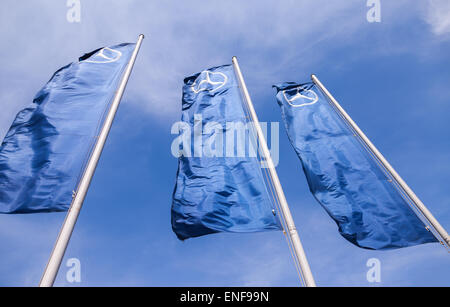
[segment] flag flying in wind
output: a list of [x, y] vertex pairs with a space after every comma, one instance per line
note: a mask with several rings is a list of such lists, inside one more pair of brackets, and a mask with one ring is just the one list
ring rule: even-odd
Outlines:
[[260, 162], [256, 157], [234, 153], [235, 147], [243, 144], [231, 144], [230, 139], [235, 133], [231, 127], [240, 127], [247, 122], [242, 99], [234, 71], [232, 65], [225, 65], [207, 70], [187, 78], [184, 81], [182, 105], [182, 121], [184, 128], [183, 132], [185, 141], [183, 145], [190, 147], [183, 149], [178, 161], [178, 170], [172, 205], [172, 228], [180, 240], [219, 232], [254, 232], [280, 229], [280, 224], [265, 184]]
[[359, 247], [378, 250], [399, 248], [437, 241], [410, 207], [411, 202], [402, 192], [388, 173], [377, 161], [336, 111], [317, 86], [312, 83], [298, 84], [292, 82], [273, 86], [277, 89], [277, 100], [281, 108], [282, 116], [289, 138], [302, 164], [311, 191], [317, 200], [337, 223], [342, 236]]
[[119, 82], [134, 49], [135, 44], [121, 44], [115, 46], [98, 49], [81, 57], [78, 61], [59, 69], [50, 80], [36, 95], [31, 105], [18, 113], [0, 148], [0, 213], [25, 213], [66, 211], [71, 204], [73, 191], [77, 188], [78, 181], [102, 124], [105, 115], [112, 101]]

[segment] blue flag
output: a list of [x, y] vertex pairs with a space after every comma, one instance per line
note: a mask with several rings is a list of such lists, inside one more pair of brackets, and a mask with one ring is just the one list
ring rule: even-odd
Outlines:
[[111, 47], [102, 48], [85, 55], [77, 61], [58, 70], [44, 87], [38, 92], [30, 106], [19, 112], [4, 140], [0, 148], [0, 213], [25, 213], [67, 211], [71, 203], [73, 191], [76, 190], [79, 178], [99, 132], [124, 70], [134, 49], [135, 44], [122, 44]]
[[407, 198], [384, 168], [376, 161], [346, 123], [333, 108], [329, 101], [313, 83], [302, 84], [285, 83], [274, 86], [277, 90], [277, 100], [281, 108], [282, 116], [289, 138], [302, 164], [311, 191], [317, 200], [338, 225], [339, 231], [344, 238], [356, 245], [363, 248], [380, 250], [406, 247], [431, 242], [437, 242], [436, 238], [426, 229], [424, 223], [419, 219], [411, 208], [411, 201]]
[[184, 140], [182, 154], [178, 161], [178, 170], [172, 205], [172, 228], [180, 240], [220, 232], [254, 232], [280, 229], [280, 224], [266, 187], [259, 159], [248, 154], [237, 153], [241, 144], [231, 144], [230, 140], [234, 135], [243, 132], [232, 128], [245, 126], [247, 122], [242, 99], [232, 65], [225, 65], [207, 70], [187, 78], [184, 81], [182, 105], [182, 123], [183, 133], [180, 137]]

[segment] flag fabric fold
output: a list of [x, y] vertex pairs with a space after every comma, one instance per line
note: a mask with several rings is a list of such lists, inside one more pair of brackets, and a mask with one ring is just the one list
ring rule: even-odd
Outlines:
[[26, 213], [66, 211], [71, 204], [73, 191], [75, 191], [83, 169], [113, 98], [119, 82], [134, 49], [135, 44], [120, 44], [110, 47], [101, 48], [83, 56], [78, 60], [58, 70], [48, 82], [36, 95], [31, 105], [18, 113], [0, 147], [0, 213]]
[[341, 235], [350, 242], [362, 248], [379, 250], [399, 248], [437, 241], [414, 212], [411, 206], [411, 202], [398, 186], [393, 178], [373, 156], [345, 121], [340, 116], [317, 86], [312, 83], [300, 84], [289, 82], [273, 86], [277, 89], [277, 101], [281, 108], [282, 117], [291, 143], [300, 159], [312, 194], [337, 224]]
[[[182, 121], [188, 128], [188, 138], [193, 140], [190, 144], [190, 148], [183, 148], [184, 154], [179, 157], [175, 189], [173, 193], [172, 212], [172, 229], [180, 240], [220, 232], [255, 232], [280, 229], [280, 223], [273, 207], [273, 202], [268, 193], [259, 161], [256, 157], [244, 156], [227, 156], [235, 148], [229, 148], [225, 140], [216, 141], [216, 155], [207, 155], [204, 149], [214, 135], [224, 137], [230, 129], [230, 123], [247, 123], [240, 91], [232, 65], [224, 65], [207, 70], [184, 79], [182, 106]], [[208, 132], [207, 125], [219, 128], [214, 132]], [[197, 129], [201, 129], [201, 133], [198, 139]]]

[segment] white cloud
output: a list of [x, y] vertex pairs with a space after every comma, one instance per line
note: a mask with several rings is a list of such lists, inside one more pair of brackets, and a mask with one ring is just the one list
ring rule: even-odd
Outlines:
[[[0, 39], [5, 42], [13, 42], [13, 48], [1, 48], [0, 55], [2, 68], [0, 89], [2, 113], [0, 117], [0, 137], [2, 137], [18, 110], [31, 102], [34, 94], [45, 82], [56, 69], [74, 60], [81, 54], [102, 46], [125, 41], [134, 41], [140, 32], [147, 34], [125, 96], [126, 101], [159, 118], [176, 117], [180, 112], [182, 78], [208, 67], [230, 62], [233, 55], [238, 56], [247, 81], [264, 86], [285, 77], [281, 73], [282, 68], [294, 66], [299, 76], [307, 76], [337, 47], [353, 43], [362, 37], [359, 32], [367, 29], [368, 24], [365, 18], [367, 7], [360, 0], [340, 1], [298, 1], [288, 0], [280, 2], [243, 1], [209, 1], [172, 2], [128, 1], [114, 2], [103, 0], [92, 2], [83, 2], [81, 23], [68, 23], [66, 19], [67, 8], [64, 2], [57, 6], [52, 0], [44, 0], [31, 4], [9, 0], [8, 10], [0, 13]], [[428, 0], [430, 5], [426, 18], [437, 35], [450, 33], [450, 3], [446, 0]], [[384, 4], [382, 13], [385, 21], [402, 22], [407, 1]], [[321, 48], [323, 40], [327, 42], [327, 48]], [[19, 89], [22, 95], [14, 95]], [[15, 30], [8, 31], [12, 24]], [[406, 46], [404, 50], [415, 50]], [[39, 18], [34, 17], [39, 11]]]
[[[14, 43], [14, 48], [2, 48], [0, 55], [2, 67], [6, 80], [0, 87], [0, 92], [6, 92], [13, 87], [13, 82], [27, 84], [46, 81], [56, 69], [74, 60], [81, 54], [102, 46], [125, 41], [134, 41], [142, 31], [146, 36], [125, 96], [129, 102], [158, 117], [165, 116], [178, 116], [181, 103], [181, 88], [184, 77], [209, 67], [229, 63], [233, 55], [240, 57], [243, 71], [254, 80], [269, 79], [271, 72], [294, 60], [298, 62], [300, 52], [310, 65], [326, 50], [319, 51], [314, 49], [315, 43], [326, 37], [334, 40], [351, 35], [365, 20], [359, 9], [366, 7], [357, 0], [345, 1], [337, 3], [323, 0], [317, 1], [294, 1], [272, 2], [248, 1], [206, 2], [202, 1], [178, 2], [166, 1], [162, 2], [134, 1], [113, 2], [104, 0], [93, 2], [83, 2], [81, 23], [67, 23], [66, 18], [67, 7], [63, 4], [55, 5], [54, 1], [42, 0], [31, 5], [11, 1], [8, 11], [0, 14], [0, 24], [4, 30], [0, 31], [0, 40]], [[4, 104], [25, 105], [32, 102], [32, 93], [25, 102], [10, 98], [0, 103]], [[17, 108], [4, 111], [0, 121], [12, 119]], [[19, 73], [13, 78], [7, 74], [11, 70]], [[6, 30], [14, 25], [14, 31]], [[5, 129], [0, 125], [0, 134]], [[39, 11], [39, 19], [34, 15]], [[267, 68], [261, 70], [263, 63]]]
[[425, 19], [431, 26], [434, 34], [439, 35], [446, 35], [450, 34], [450, 1], [446, 0], [428, 0], [428, 6], [427, 13]]

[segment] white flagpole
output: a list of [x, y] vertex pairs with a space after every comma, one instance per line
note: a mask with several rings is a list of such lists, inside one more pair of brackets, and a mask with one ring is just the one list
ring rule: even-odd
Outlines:
[[250, 113], [262, 151], [265, 160], [276, 192], [280, 203], [282, 214], [287, 226], [287, 231], [292, 243], [295, 256], [296, 256], [301, 272], [303, 279], [307, 287], [315, 287], [316, 285], [299, 236], [293, 219], [279, 179], [269, 150], [255, 110], [245, 83], [236, 57], [232, 57], [232, 61], [238, 80], [240, 86], [249, 109]]
[[416, 207], [423, 215], [430, 224], [444, 241], [443, 243], [439, 238], [437, 239], [450, 248], [450, 237], [446, 231], [435, 218], [432, 214], [416, 195], [412, 190], [383, 156], [372, 143], [335, 99], [315, 75], [311, 75], [311, 79], [322, 91], [329, 98], [331, 102], [350, 125], [363, 141], [392, 176], [408, 196], [414, 203]]
[[77, 191], [62, 227], [39, 285], [41, 287], [52, 287], [56, 278], [59, 269], [71, 236], [93, 176], [113, 122], [116, 113], [132, 70], [144, 36], [142, 33], [139, 37], [134, 50], [119, 85], [98, 138], [80, 182]]

